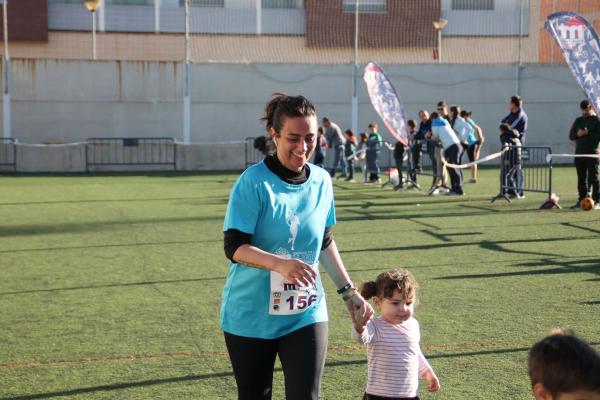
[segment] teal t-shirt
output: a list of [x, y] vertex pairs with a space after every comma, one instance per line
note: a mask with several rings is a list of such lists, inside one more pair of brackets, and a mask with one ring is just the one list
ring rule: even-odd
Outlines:
[[[325, 228], [335, 224], [335, 214], [332, 184], [329, 174], [322, 168], [309, 164], [310, 174], [306, 182], [296, 185], [286, 183], [268, 169], [263, 161], [245, 170], [232, 188], [222, 231], [236, 229], [252, 235], [251, 244], [267, 252], [290, 258], [299, 259], [311, 265], [318, 271], [318, 262]], [[221, 328], [228, 333], [240, 336], [269, 339], [278, 338], [310, 324], [328, 320], [324, 293], [319, 272], [315, 285], [310, 288], [298, 288], [283, 281], [281, 274], [232, 262], [222, 294], [221, 317]]]

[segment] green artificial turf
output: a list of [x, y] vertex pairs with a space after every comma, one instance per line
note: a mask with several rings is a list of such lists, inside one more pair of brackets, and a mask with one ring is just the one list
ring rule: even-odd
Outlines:
[[[221, 229], [228, 195], [237, 173], [189, 174], [147, 174], [143, 175], [0, 176], [0, 399], [236, 399], [235, 385], [218, 320], [221, 290], [229, 267], [223, 253]], [[421, 193], [334, 181], [338, 222], [333, 231], [343, 259], [355, 282], [375, 278], [379, 272], [398, 266], [410, 268], [420, 285], [420, 301], [415, 315], [421, 324], [423, 350], [440, 378], [442, 390], [433, 396], [422, 389], [422, 399], [531, 399], [525, 363], [528, 348], [555, 326], [569, 327], [596, 346], [600, 343], [598, 324], [600, 313], [600, 211], [536, 210], [546, 196], [528, 193], [524, 201], [489, 203], [498, 190], [496, 169], [483, 169], [478, 184], [465, 184], [466, 197], [425, 196]], [[366, 350], [349, 339], [350, 322], [330, 280], [325, 279], [330, 319], [329, 349], [323, 382], [324, 399], [360, 399], [366, 377]], [[570, 206], [576, 199], [574, 167], [554, 168], [554, 188], [564, 206]], [[282, 372], [276, 369], [274, 399], [283, 399]]]

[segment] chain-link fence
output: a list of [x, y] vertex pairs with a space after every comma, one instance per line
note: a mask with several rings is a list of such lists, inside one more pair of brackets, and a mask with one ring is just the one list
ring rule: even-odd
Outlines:
[[[596, 26], [600, 25], [600, 2], [593, 0], [275, 0], [189, 0], [190, 59], [194, 62], [305, 63], [333, 64], [354, 62], [355, 43], [358, 49], [357, 62], [362, 63], [372, 59], [384, 64], [394, 63], [446, 63], [469, 64], [511, 63], [563, 63], [560, 52], [544, 30], [544, 21], [549, 14], [558, 11], [576, 11]], [[92, 59], [92, 20], [96, 19], [97, 41], [97, 58], [103, 60], [181, 61], [185, 56], [185, 0], [103, 0], [94, 14], [88, 11], [81, 0], [49, 0], [44, 7], [38, 6], [28, 11], [38, 17], [21, 21], [22, 8], [31, 3], [45, 3], [37, 0], [9, 1], [9, 25], [14, 22], [15, 26], [8, 34], [15, 40], [22, 37], [21, 31], [47, 31], [40, 34], [41, 41], [11, 42], [11, 56], [21, 58]]]
[[[12, 136], [26, 143], [61, 143], [83, 141], [91, 137], [170, 137], [193, 143], [240, 140], [261, 135], [264, 129], [257, 120], [265, 101], [272, 92], [303, 93], [317, 104], [319, 116], [329, 116], [343, 127], [364, 131], [368, 123], [377, 120], [360, 79], [362, 68], [370, 59], [383, 66], [401, 96], [408, 118], [417, 119], [419, 109], [433, 110], [440, 99], [473, 112], [485, 132], [495, 137], [498, 123], [507, 113], [507, 99], [514, 94], [523, 95], [534, 133], [528, 136], [531, 144], [561, 145], [555, 151], [568, 151], [563, 131], [578, 108], [567, 108], [581, 100], [582, 93], [570, 75], [559, 50], [543, 26], [548, 15], [558, 11], [578, 11], [596, 27], [600, 27], [600, 1], [592, 0], [98, 0], [98, 7], [92, 14], [80, 0], [8, 0], [7, 26], [11, 68], [2, 63], [6, 83], [4, 101], [13, 107], [3, 112], [12, 117]], [[499, 143], [488, 141], [481, 154], [497, 150]]]

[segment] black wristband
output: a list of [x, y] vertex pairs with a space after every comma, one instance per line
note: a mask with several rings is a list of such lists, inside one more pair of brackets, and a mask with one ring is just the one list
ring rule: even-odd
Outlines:
[[341, 294], [353, 287], [352, 283], [349, 283], [347, 284], [341, 288], [336, 291], [338, 292], [336, 293]]

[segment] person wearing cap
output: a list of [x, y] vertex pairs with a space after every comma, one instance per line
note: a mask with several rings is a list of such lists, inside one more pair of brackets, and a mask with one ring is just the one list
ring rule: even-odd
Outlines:
[[[575, 155], [599, 155], [600, 131], [600, 121], [590, 103], [587, 99], [580, 102], [581, 116], [575, 119], [570, 130], [569, 138], [575, 146]], [[578, 185], [578, 192], [579, 196], [578, 200], [571, 208], [575, 209], [580, 207], [580, 202], [583, 198], [588, 197], [588, 192], [591, 186], [592, 191], [591, 196], [595, 204], [595, 208], [599, 209], [600, 194], [598, 176], [599, 159], [588, 157], [575, 157], [574, 161], [577, 173]]]

